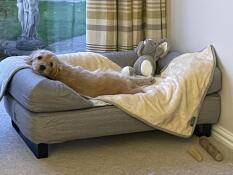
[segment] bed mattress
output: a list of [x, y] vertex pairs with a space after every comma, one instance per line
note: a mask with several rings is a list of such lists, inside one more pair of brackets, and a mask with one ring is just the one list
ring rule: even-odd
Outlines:
[[[59, 112], [50, 112], [38, 113], [29, 111], [13, 98], [9, 95], [4, 97], [4, 101], [6, 109], [12, 119], [17, 125], [23, 134], [29, 139], [35, 143], [58, 143], [76, 139], [88, 138], [102, 136], [121, 134], [128, 133], [146, 131], [153, 130], [155, 129], [134, 118], [130, 116], [126, 113], [119, 109], [113, 106], [96, 107], [92, 107], [87, 109], [82, 109]], [[206, 96], [200, 112], [199, 118], [197, 124], [213, 124], [217, 122], [219, 118], [220, 114], [220, 107], [221, 99], [218, 94], [211, 94], [213, 95]]]

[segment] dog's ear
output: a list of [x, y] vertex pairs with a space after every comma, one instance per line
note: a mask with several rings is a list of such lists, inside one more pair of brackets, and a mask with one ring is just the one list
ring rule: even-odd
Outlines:
[[31, 65], [32, 65], [32, 56], [30, 55], [26, 58], [25, 59], [26, 64]]
[[34, 56], [36, 52], [37, 51], [33, 51], [25, 60], [26, 60], [26, 64], [31, 65], [32, 65], [32, 63]]

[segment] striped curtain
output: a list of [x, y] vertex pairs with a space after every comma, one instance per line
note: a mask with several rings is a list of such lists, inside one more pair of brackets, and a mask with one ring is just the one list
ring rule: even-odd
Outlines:
[[87, 0], [87, 31], [86, 35], [87, 39], [87, 50], [97, 52], [113, 51], [130, 50], [136, 47], [141, 40], [148, 38], [157, 40], [161, 39], [166, 38], [167, 33], [166, 28], [167, 28], [166, 17], [166, 0]]

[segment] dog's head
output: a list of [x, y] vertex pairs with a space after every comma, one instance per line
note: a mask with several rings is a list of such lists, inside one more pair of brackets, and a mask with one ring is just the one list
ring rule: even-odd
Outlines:
[[39, 50], [32, 52], [32, 53], [29, 57], [28, 64], [31, 65], [33, 70], [37, 73], [45, 76], [49, 78], [54, 78], [56, 75], [58, 71], [59, 67], [59, 62], [55, 54], [47, 50]]

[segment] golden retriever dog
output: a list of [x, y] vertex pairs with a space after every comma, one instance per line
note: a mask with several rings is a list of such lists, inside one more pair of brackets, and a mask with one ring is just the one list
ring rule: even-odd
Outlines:
[[32, 53], [28, 62], [31, 65], [34, 72], [40, 74], [49, 78], [49, 79], [61, 81], [62, 82], [80, 94], [86, 96], [94, 97], [104, 95], [127, 94], [133, 94], [143, 92], [142, 86], [154, 84], [154, 78], [150, 77], [141, 77], [139, 78], [127, 76], [115, 71], [104, 71], [102, 70], [90, 71], [79, 66], [72, 66], [59, 61], [55, 54], [49, 51], [45, 50], [37, 50]]

